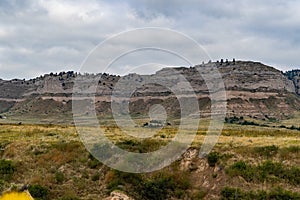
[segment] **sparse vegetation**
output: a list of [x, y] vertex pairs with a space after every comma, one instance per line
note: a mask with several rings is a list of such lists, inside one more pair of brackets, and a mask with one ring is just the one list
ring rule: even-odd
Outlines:
[[246, 181], [251, 182], [262, 182], [266, 180], [273, 182], [280, 181], [278, 180], [283, 180], [291, 184], [298, 185], [300, 184], [300, 168], [296, 167], [287, 167], [281, 164], [282, 163], [277, 163], [270, 161], [266, 161], [256, 166], [250, 165], [243, 161], [238, 161], [230, 166], [226, 171], [230, 176], [239, 176], [243, 177]]
[[100, 160], [98, 160], [91, 154], [89, 154], [88, 159], [89, 157], [88, 166], [88, 167], [92, 169], [95, 169], [100, 165], [102, 164], [98, 161]]
[[218, 153], [214, 152], [210, 152], [207, 156], [207, 160], [210, 167], [214, 167], [218, 161], [220, 156]]
[[166, 143], [162, 140], [148, 139], [146, 139], [141, 141], [135, 140], [126, 140], [121, 142], [117, 142], [116, 145], [123, 149], [125, 149], [132, 152], [144, 153], [154, 151], [158, 149]]
[[98, 181], [100, 177], [100, 175], [101, 174], [98, 173], [94, 174], [91, 178], [92, 181]]
[[58, 184], [62, 184], [65, 178], [64, 174], [61, 172], [56, 172], [55, 175], [55, 179]]
[[162, 172], [158, 172], [150, 175], [133, 174], [116, 171], [111, 171], [106, 179], [107, 182], [109, 182], [108, 187], [109, 191], [118, 190], [123, 190], [135, 197], [137, 199], [156, 200], [163, 200], [170, 196], [177, 196], [177, 198], [182, 198], [186, 192], [185, 191], [190, 188], [191, 185], [189, 175], [186, 173], [171, 173], [166, 171]]
[[225, 120], [226, 123], [234, 124], [247, 125], [255, 126], [259, 126], [261, 125], [255, 122], [251, 121], [249, 121], [245, 120], [243, 116], [239, 117], [234, 116], [232, 117], [226, 117]]
[[233, 188], [227, 187], [221, 190], [221, 200], [246, 200], [255, 199], [278, 200], [284, 200], [282, 199], [291, 200], [296, 200], [300, 199], [300, 193], [293, 192], [279, 188], [274, 188], [270, 191], [265, 191], [261, 190], [257, 191], [242, 191], [242, 190], [238, 188]]
[[37, 200], [48, 200], [49, 198], [49, 189], [40, 185], [30, 185], [28, 189], [33, 198], [35, 198]]
[[267, 158], [270, 158], [278, 153], [279, 147], [275, 145], [270, 145], [272, 146], [255, 147], [254, 148], [255, 153], [259, 155], [259, 156], [263, 156]]
[[[130, 174], [111, 170], [96, 159], [86, 150], [79, 140], [73, 126], [41, 125], [1, 125], [0, 134], [0, 143], [3, 147], [1, 155], [5, 167], [3, 168], [9, 172], [9, 178], [0, 180], [0, 191], [6, 191], [13, 186], [17, 190], [19, 186], [13, 185], [20, 182], [29, 184], [33, 193], [41, 199], [77, 200], [86, 198], [87, 194], [93, 195], [90, 199], [109, 197], [110, 192], [117, 190], [121, 191], [136, 199], [209, 199], [217, 196], [221, 197], [221, 192], [223, 185], [217, 182], [236, 180], [232, 183], [233, 189], [238, 188], [246, 182], [251, 192], [261, 195], [256, 186], [267, 184], [269, 190], [265, 192], [269, 195], [274, 188], [285, 186], [294, 193], [299, 186], [299, 170], [298, 165], [300, 157], [300, 147], [297, 145], [299, 141], [297, 130], [283, 129], [257, 126], [253, 127], [230, 124], [226, 124], [218, 143], [214, 149], [205, 159], [191, 158], [190, 163], [185, 170], [181, 167], [186, 165], [180, 159], [170, 166], [155, 172], [144, 174]], [[176, 129], [169, 128], [161, 130], [153, 139], [138, 140], [122, 135], [116, 126], [107, 126], [105, 129], [108, 137], [123, 149], [135, 152], [151, 152], [167, 144], [176, 133]], [[205, 135], [206, 125], [199, 130], [192, 147], [199, 147]], [[206, 183], [207, 187], [202, 186], [203, 176], [207, 177]], [[103, 144], [96, 144], [95, 149], [99, 148]], [[248, 192], [241, 191], [241, 196]], [[216, 189], [211, 189], [214, 184]], [[34, 172], [27, 169], [35, 169]], [[165, 138], [160, 136], [165, 134]]]
[[13, 161], [7, 160], [0, 160], [0, 181], [1, 179], [6, 181], [10, 179], [11, 179], [12, 176], [15, 170], [15, 167], [13, 163], [11, 162]]

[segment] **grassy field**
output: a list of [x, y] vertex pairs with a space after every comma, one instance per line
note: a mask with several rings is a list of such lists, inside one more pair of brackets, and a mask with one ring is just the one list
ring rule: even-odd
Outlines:
[[[109, 196], [112, 191], [122, 191], [129, 196], [135, 199], [256, 199], [279, 199], [283, 196], [287, 199], [300, 199], [300, 131], [274, 127], [249, 126], [233, 124], [226, 124], [217, 144], [211, 153], [203, 158], [198, 158], [198, 152], [205, 136], [207, 124], [203, 123], [198, 131], [195, 139], [188, 151], [182, 158], [165, 168], [155, 172], [143, 174], [132, 174], [116, 171], [105, 166], [91, 156], [80, 140], [75, 127], [68, 125], [0, 124], [0, 191], [17, 190], [29, 183], [29, 192], [37, 199], [59, 199], [63, 200], [80, 199], [103, 199]], [[102, 128], [107, 137], [120, 147], [135, 152], [145, 152], [152, 151], [168, 143], [176, 135], [177, 127], [168, 127], [161, 130], [150, 139], [137, 140], [124, 134], [121, 130], [114, 125], [107, 125]], [[134, 131], [147, 134], [150, 130], [146, 128], [138, 128]], [[287, 125], [297, 121], [285, 121]]]

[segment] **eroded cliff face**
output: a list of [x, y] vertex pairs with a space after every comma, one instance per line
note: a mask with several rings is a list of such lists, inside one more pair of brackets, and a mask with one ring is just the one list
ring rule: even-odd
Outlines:
[[285, 74], [286, 77], [294, 83], [296, 93], [299, 95], [300, 95], [300, 70], [298, 69], [296, 70], [287, 71]]
[[[217, 68], [223, 80], [225, 86], [227, 99], [227, 115], [232, 116], [245, 116], [262, 119], [269, 118], [275, 118], [279, 119], [288, 117], [300, 109], [299, 90], [299, 78], [289, 79], [281, 72], [271, 67], [255, 62], [238, 61], [236, 62], [226, 62], [222, 63], [218, 62], [205, 64], [187, 68], [183, 67], [177, 68], [165, 68], [152, 75], [146, 75], [130, 74], [122, 77], [113, 75], [103, 74], [98, 74], [94, 75], [88, 74], [82, 75], [72, 72], [45, 75], [35, 79], [27, 80], [12, 80], [8, 81], [0, 80], [0, 103], [1, 107], [0, 111], [12, 116], [20, 114], [25, 115], [46, 115], [60, 113], [67, 115], [71, 115], [71, 103], [74, 83], [75, 79], [83, 92], [89, 93], [89, 91], [96, 94], [96, 110], [99, 115], [109, 115], [111, 112], [110, 102], [112, 93], [121, 98], [118, 93], [124, 94], [130, 92], [129, 96], [131, 97], [129, 106], [132, 114], [137, 114], [146, 115], [153, 104], [162, 104], [165, 108], [168, 114], [176, 117], [180, 117], [180, 106], [177, 98], [186, 98], [190, 95], [196, 95], [199, 105], [200, 115], [204, 117], [211, 115], [210, 108], [211, 102], [210, 98], [211, 91], [209, 91], [205, 77], [213, 67]], [[78, 95], [76, 101], [84, 101], [84, 95]], [[181, 79], [187, 80], [188, 82], [181, 81]]]
[[[183, 88], [188, 88], [184, 84], [180, 85], [178, 78], [178, 73], [183, 75], [192, 87], [191, 91], [197, 95], [201, 116], [206, 117], [212, 115], [210, 107], [211, 103], [211, 98], [210, 94], [219, 90], [215, 88], [207, 88], [207, 78], [203, 77], [212, 75], [209, 71], [216, 66], [222, 77], [225, 87], [227, 99], [227, 116], [241, 116], [262, 119], [282, 119], [291, 116], [294, 112], [299, 110], [300, 106], [299, 98], [296, 94], [296, 89], [292, 81], [288, 79], [282, 72], [271, 67], [255, 62], [237, 61], [239, 62], [217, 63], [210, 63], [193, 67], [187, 68], [182, 67], [178, 68], [166, 68], [159, 71], [154, 75], [151, 78], [154, 83], [143, 85], [135, 91], [131, 110], [136, 114], [141, 112], [147, 113], [152, 104], [159, 103], [163, 105], [168, 113], [176, 116], [180, 116], [180, 107], [175, 95], [171, 90], [158, 84], [154, 84], [155, 82], [164, 84], [163, 80], [166, 80], [166, 85], [181, 90]], [[140, 81], [145, 80], [147, 77], [134, 74], [126, 78]], [[191, 92], [187, 89], [183, 96], [187, 97]], [[219, 78], [213, 75], [212, 80]], [[137, 98], [140, 101], [137, 103]], [[212, 87], [218, 87], [217, 85]], [[145, 98], [151, 96], [151, 98]]]

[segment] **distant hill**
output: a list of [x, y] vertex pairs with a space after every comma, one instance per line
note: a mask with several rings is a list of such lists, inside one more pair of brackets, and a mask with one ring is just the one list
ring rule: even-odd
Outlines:
[[[300, 76], [299, 70], [294, 70], [284, 73], [270, 66], [265, 65], [261, 63], [249, 61], [226, 62], [216, 62], [199, 65], [193, 67], [165, 68], [150, 76], [159, 79], [169, 78], [179, 73], [183, 74], [190, 83], [197, 96], [202, 117], [206, 117], [210, 115], [210, 103], [209, 92], [204, 81], [197, 73], [197, 69], [204, 67], [208, 68], [215, 64], [222, 75], [226, 89], [227, 97], [227, 116], [240, 116], [266, 120], [273, 119], [284, 119], [292, 116], [295, 112], [300, 110]], [[111, 115], [110, 96], [117, 82], [122, 78], [133, 80], [137, 82], [141, 82], [150, 75], [146, 75], [130, 74], [123, 77], [106, 74], [80, 74], [72, 71], [64, 72], [47, 74], [30, 80], [0, 80], [0, 113], [10, 118], [31, 118], [39, 120], [59, 120], [67, 123], [72, 121], [72, 94], [75, 79], [82, 79], [97, 80], [98, 85], [96, 92], [96, 110], [98, 115], [103, 116]], [[174, 95], [168, 88], [155, 84], [146, 84], [136, 90], [132, 97], [130, 105], [131, 114], [144, 116], [147, 113], [151, 105], [160, 103], [165, 107], [169, 115], [175, 117], [180, 117], [180, 106]], [[82, 83], [88, 90], [91, 86], [87, 83]]]

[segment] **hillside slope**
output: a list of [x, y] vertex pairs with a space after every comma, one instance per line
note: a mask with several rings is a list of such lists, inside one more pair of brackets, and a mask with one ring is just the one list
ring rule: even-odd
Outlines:
[[[188, 80], [197, 96], [199, 102], [200, 114], [203, 118], [210, 115], [210, 100], [208, 91], [205, 82], [196, 71], [201, 68], [208, 68], [213, 65], [217, 67], [222, 76], [225, 85], [227, 97], [227, 116], [240, 116], [258, 119], [284, 119], [290, 117], [296, 112], [300, 110], [299, 83], [299, 79], [291, 78], [289, 76], [274, 68], [257, 62], [243, 61], [236, 62], [218, 62], [205, 64], [187, 68], [183, 67], [175, 68], [165, 68], [152, 75], [146, 75], [130, 74], [123, 77], [106, 74], [80, 74], [72, 72], [51, 73], [31, 80], [20, 80], [16, 79], [7, 81], [0, 79], [0, 112], [11, 118], [19, 116], [40, 119], [50, 118], [64, 120], [71, 119], [72, 115], [72, 93], [75, 80], [92, 80], [97, 83], [96, 96], [96, 110], [99, 115], [104, 116], [108, 116], [111, 114], [110, 97], [114, 88], [120, 79], [132, 80], [141, 83], [146, 79], [150, 77], [154, 80], [170, 79], [180, 73]], [[180, 117], [180, 107], [178, 101], [173, 93], [168, 87], [164, 87], [158, 84], [149, 83], [143, 85], [135, 90], [130, 101], [130, 106], [131, 114], [136, 115], [143, 115], [147, 114], [151, 105], [160, 103], [164, 106], [168, 114], [173, 117]], [[82, 85], [88, 89], [92, 87], [89, 82], [86, 82]], [[123, 85], [122, 87], [131, 87], [129, 86]]]

